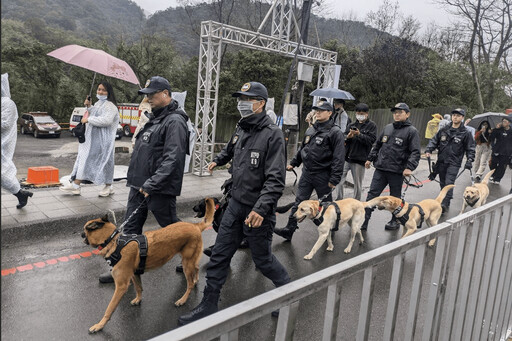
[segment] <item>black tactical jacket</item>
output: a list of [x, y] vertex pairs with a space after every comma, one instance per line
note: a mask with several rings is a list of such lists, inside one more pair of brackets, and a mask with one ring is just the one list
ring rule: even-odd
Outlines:
[[374, 122], [368, 119], [362, 123], [357, 121], [348, 125], [345, 134], [347, 135], [351, 128], [357, 128], [361, 134], [345, 140], [346, 148], [346, 155], [345, 160], [349, 162], [356, 163], [364, 165], [366, 161], [374, 143], [376, 139], [377, 132], [377, 128]]
[[127, 186], [138, 188], [142, 187], [144, 191], [150, 194], [154, 193], [177, 196], [181, 193], [184, 170], [185, 157], [188, 151], [189, 141], [189, 134], [186, 122], [189, 118], [183, 110], [179, 109], [177, 101], [173, 100], [168, 106], [157, 110], [150, 115], [150, 119], [137, 136], [127, 175]]
[[339, 126], [335, 125], [333, 120], [330, 119], [325, 122], [317, 122], [311, 127], [307, 129], [302, 145], [295, 156], [289, 164], [296, 167], [303, 163], [305, 170], [312, 174], [326, 171], [330, 173], [330, 177], [329, 181], [332, 185], [336, 185], [340, 182], [344, 164], [345, 153], [344, 140], [344, 135]]
[[491, 140], [492, 150], [493, 153], [503, 155], [512, 156], [512, 129], [505, 130], [502, 126], [501, 128], [497, 128], [492, 131], [490, 139]]
[[445, 127], [438, 131], [430, 141], [426, 149], [426, 153], [430, 153], [437, 149], [439, 150], [438, 157], [438, 162], [448, 164], [453, 166], [460, 167], [463, 159], [464, 154], [466, 154], [466, 159], [472, 162], [475, 158], [475, 142], [471, 132], [466, 129], [463, 123], [457, 128], [453, 128], [451, 122], [450, 125]]
[[232, 160], [232, 174], [233, 182], [231, 194], [234, 199], [246, 205], [251, 206], [253, 211], [265, 217], [274, 212], [278, 200], [281, 196], [285, 186], [285, 145], [283, 133], [264, 112], [240, 120], [235, 131], [230, 140], [219, 154], [212, 160], [220, 166]]
[[420, 159], [420, 138], [417, 130], [408, 119], [404, 122], [395, 122], [387, 125], [375, 143], [367, 159], [373, 162], [376, 169], [402, 174], [405, 169], [416, 170]]

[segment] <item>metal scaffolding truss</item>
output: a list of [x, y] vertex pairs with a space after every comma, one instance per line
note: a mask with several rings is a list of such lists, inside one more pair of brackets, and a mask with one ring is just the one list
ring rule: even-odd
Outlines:
[[272, 14], [271, 36], [212, 21], [204, 21], [201, 25], [201, 34], [199, 58], [197, 95], [195, 124], [199, 132], [194, 149], [193, 162], [193, 174], [200, 176], [208, 176], [207, 166], [213, 159], [214, 151], [219, 79], [222, 47], [223, 44], [230, 44], [243, 47], [280, 54], [292, 58], [297, 54], [298, 60], [311, 63], [320, 64], [320, 69], [318, 81], [318, 87], [332, 86], [334, 78], [334, 64], [336, 63], [337, 53], [308, 45], [299, 44], [289, 39], [292, 27], [297, 27], [296, 21], [292, 11], [291, 0], [275, 0], [260, 28], [260, 30], [268, 17]]

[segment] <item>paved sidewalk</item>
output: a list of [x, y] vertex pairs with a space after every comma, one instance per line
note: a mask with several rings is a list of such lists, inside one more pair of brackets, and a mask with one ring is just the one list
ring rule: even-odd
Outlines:
[[[114, 210], [118, 221], [124, 216], [129, 189], [126, 185], [126, 179], [113, 183], [115, 193], [108, 197], [99, 197], [98, 194], [103, 186], [83, 185], [79, 196], [70, 195], [61, 191], [56, 187], [35, 189], [30, 189], [34, 194], [25, 207], [21, 209], [16, 208], [18, 201], [15, 196], [2, 189], [1, 194], [1, 223], [2, 239], [10, 240], [15, 234], [28, 237], [25, 233], [31, 233], [37, 229], [40, 235], [45, 233], [39, 229], [50, 230], [58, 230], [72, 224], [101, 216], [108, 210]], [[184, 175], [182, 193], [177, 199], [178, 213], [183, 212], [191, 213], [191, 209], [200, 199], [209, 196], [222, 197], [221, 186], [230, 175], [227, 170], [214, 171], [213, 176], [199, 177], [190, 173]], [[287, 173], [287, 187], [293, 186], [295, 176], [291, 173]], [[22, 228], [29, 228], [21, 234]]]

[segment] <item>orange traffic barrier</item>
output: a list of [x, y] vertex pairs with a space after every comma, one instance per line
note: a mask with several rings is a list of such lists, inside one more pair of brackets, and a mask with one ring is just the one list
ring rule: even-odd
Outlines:
[[35, 185], [48, 184], [54, 184], [59, 183], [59, 169], [52, 166], [42, 166], [38, 167], [28, 167], [27, 182]]

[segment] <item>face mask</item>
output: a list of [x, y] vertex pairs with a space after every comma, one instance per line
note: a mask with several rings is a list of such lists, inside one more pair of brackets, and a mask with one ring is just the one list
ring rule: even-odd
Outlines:
[[366, 120], [366, 115], [356, 115], [356, 119], [359, 121], [363, 121]]
[[102, 95], [96, 94], [97, 99], [100, 100], [107, 100], [107, 97], [109, 96], [105, 95]]
[[237, 109], [238, 109], [242, 118], [245, 118], [250, 116], [254, 114], [253, 107], [253, 102], [249, 101], [239, 101], [237, 105]]

